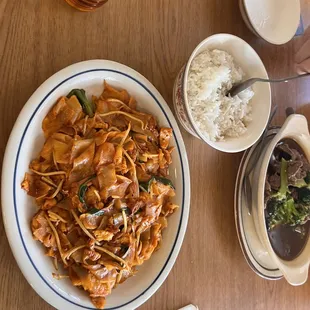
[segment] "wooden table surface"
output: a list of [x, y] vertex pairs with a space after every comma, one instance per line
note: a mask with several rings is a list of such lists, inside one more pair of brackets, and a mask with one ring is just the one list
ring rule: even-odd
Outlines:
[[[98, 58], [114, 60], [130, 66], [148, 78], [161, 93], [172, 109], [172, 89], [174, 80], [179, 70], [199, 42], [213, 33], [225, 32], [237, 35], [249, 42], [263, 59], [270, 76], [275, 77], [287, 76], [294, 72], [294, 54], [302, 39], [297, 37], [284, 46], [273, 46], [255, 37], [246, 27], [242, 20], [236, 0], [111, 0], [102, 8], [94, 13], [81, 13], [68, 6], [64, 0], [0, 0], [0, 7], [0, 150], [1, 163], [8, 137], [19, 112], [29, 97], [43, 81], [62, 68], [79, 61]], [[242, 154], [231, 155], [217, 152], [182, 130], [189, 158], [191, 174], [191, 209], [187, 232], [180, 254], [169, 276], [157, 293], [140, 308], [144, 310], [173, 310], [190, 303], [196, 304], [202, 309], [310, 309], [310, 282], [300, 287], [291, 287], [283, 280], [273, 282], [262, 279], [252, 272], [243, 257], [235, 231], [233, 204], [234, 185], [239, 162]], [[22, 275], [12, 255], [4, 230], [0, 213], [0, 308], [8, 310], [25, 309], [53, 309], [35, 293]], [[273, 102], [280, 106], [274, 122], [279, 125], [283, 124], [286, 106], [292, 106], [310, 118], [310, 81], [306, 79], [283, 85], [272, 86]], [[305, 26], [310, 25], [310, 0], [302, 0], [302, 13]]]

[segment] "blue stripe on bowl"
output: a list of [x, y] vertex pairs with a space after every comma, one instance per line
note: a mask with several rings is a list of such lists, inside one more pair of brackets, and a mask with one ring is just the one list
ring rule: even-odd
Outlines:
[[295, 36], [298, 36], [303, 35], [304, 31], [304, 27], [302, 17], [300, 17], [300, 23], [299, 25], [296, 33]]
[[[23, 246], [28, 257], [33, 267], [36, 271], [40, 277], [51, 290], [59, 296], [67, 301], [67, 302], [85, 309], [96, 310], [96, 308], [86, 307], [80, 304], [74, 302], [63, 296], [49, 284], [47, 280], [43, 276], [38, 269], [34, 263], [30, 255], [26, 246], [25, 241], [22, 235], [18, 216], [16, 198], [16, 176], [19, 157], [20, 155], [21, 147], [27, 131], [32, 121], [38, 110], [49, 96], [60, 86], [71, 79], [80, 75], [92, 72], [96, 72], [101, 71], [116, 73], [127, 77], [134, 81], [146, 90], [152, 97], [159, 107], [160, 107], [168, 122], [171, 129], [172, 127], [171, 123], [164, 109], [159, 102], [153, 93], [143, 84], [139, 81], [133, 77], [125, 73], [119, 71], [107, 69], [93, 69], [78, 73], [66, 79], [61, 82], [56, 86], [47, 94], [36, 108], [34, 112], [30, 118], [22, 135], [21, 141], [20, 141], [17, 154], [14, 171], [13, 186], [13, 195], [15, 215], [19, 233]], [[184, 206], [185, 185], [184, 178], [184, 170], [182, 158], [178, 141], [176, 137], [174, 131], [173, 133], [176, 143], [181, 164], [182, 174], [182, 192], [183, 190], [182, 201], [181, 216], [176, 238], [171, 251], [162, 269], [157, 276], [150, 286], [146, 289], [139, 295], [130, 301], [126, 303], [119, 306], [110, 308], [106, 308], [106, 310], [112, 310], [119, 309], [131, 303], [136, 300], [147, 292], [155, 283], [162, 274], [168, 263], [175, 248], [176, 243], [178, 239], [183, 218]]]

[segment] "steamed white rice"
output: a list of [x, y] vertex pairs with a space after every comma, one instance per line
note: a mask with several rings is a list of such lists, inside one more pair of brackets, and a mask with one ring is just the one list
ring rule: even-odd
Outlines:
[[194, 58], [190, 66], [187, 87], [188, 103], [194, 120], [202, 133], [208, 140], [215, 141], [223, 140], [227, 137], [238, 137], [246, 132], [248, 124], [252, 121], [251, 114], [251, 102], [254, 92], [249, 88], [233, 98], [224, 95], [235, 84], [243, 80], [244, 73], [238, 65], [234, 63], [233, 57], [225, 51], [216, 50], [208, 50], [203, 52]]

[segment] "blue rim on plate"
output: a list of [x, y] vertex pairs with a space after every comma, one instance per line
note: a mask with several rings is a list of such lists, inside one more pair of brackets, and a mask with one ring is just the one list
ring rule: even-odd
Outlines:
[[[52, 291], [65, 300], [70, 303], [85, 309], [96, 310], [96, 308], [83, 306], [83, 305], [76, 303], [63, 296], [49, 284], [47, 280], [43, 276], [37, 268], [32, 259], [28, 251], [23, 237], [21, 232], [17, 209], [16, 198], [16, 175], [19, 157], [24, 138], [29, 126], [31, 123], [38, 110], [49, 96], [60, 86], [69, 80], [77, 76], [88, 73], [102, 71], [116, 73], [127, 77], [133, 80], [147, 91], [151, 96], [160, 108], [165, 116], [168, 123], [171, 128], [173, 127], [165, 111], [160, 103], [153, 93], [142, 83], [133, 77], [127, 74], [120, 71], [109, 69], [92, 69], [90, 70], [82, 71], [65, 79], [52, 89], [43, 99], [36, 108], [33, 113], [28, 122], [22, 135], [19, 145], [16, 159], [15, 164], [13, 182], [13, 192], [14, 208], [17, 226], [22, 243], [25, 251], [33, 267], [44, 282]], [[136, 300], [144, 294], [151, 288], [161, 275], [168, 263], [175, 248], [176, 243], [178, 239], [183, 218], [184, 206], [185, 185], [184, 178], [184, 172], [183, 161], [181, 156], [180, 149], [178, 141], [174, 132], [173, 131], [173, 135], [178, 149], [178, 153], [180, 160], [182, 172], [182, 194], [181, 215], [177, 233], [173, 246], [167, 259], [163, 267], [152, 283], [140, 294], [133, 299], [119, 306], [115, 307], [105, 308], [107, 310], [112, 310], [119, 309], [131, 303]]]

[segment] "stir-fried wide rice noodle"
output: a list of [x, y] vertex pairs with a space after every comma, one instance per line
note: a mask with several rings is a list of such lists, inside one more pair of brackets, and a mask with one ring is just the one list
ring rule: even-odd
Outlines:
[[169, 146], [172, 135], [172, 128], [159, 128], [154, 116], [136, 110], [136, 102], [126, 90], [117, 90], [105, 82], [103, 93], [98, 98], [93, 97], [93, 102], [88, 102], [84, 90], [74, 90], [66, 97], [61, 97], [47, 114], [42, 123], [42, 127], [46, 140], [37, 158], [32, 161], [29, 166], [32, 173], [26, 173], [21, 186], [30, 196], [34, 197], [39, 210], [31, 219], [31, 228], [34, 239], [40, 241], [46, 249], [46, 255], [52, 257], [56, 270], [61, 263], [67, 274], [53, 273], [55, 279], [69, 278], [73, 285], [87, 291], [93, 304], [100, 309], [104, 308], [106, 298], [116, 286], [135, 274], [138, 266], [151, 257], [160, 246], [162, 238], [162, 230], [168, 226], [167, 217], [178, 208], [171, 200], [176, 190], [167, 178], [173, 147]]

